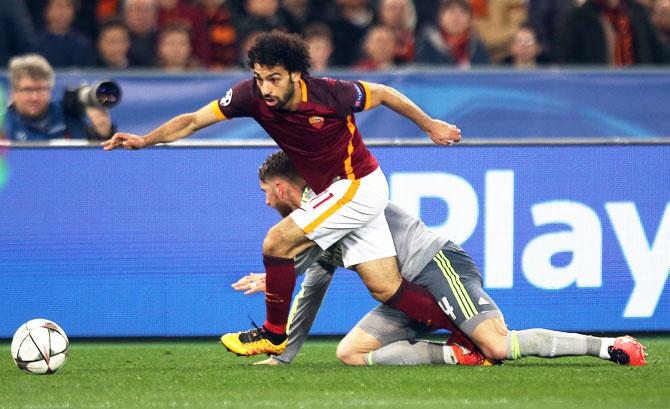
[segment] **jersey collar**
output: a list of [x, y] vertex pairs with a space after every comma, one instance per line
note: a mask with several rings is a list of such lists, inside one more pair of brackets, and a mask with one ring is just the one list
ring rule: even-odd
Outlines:
[[301, 93], [301, 102], [305, 103], [308, 101], [307, 86], [305, 81], [302, 78], [298, 81], [300, 81]]

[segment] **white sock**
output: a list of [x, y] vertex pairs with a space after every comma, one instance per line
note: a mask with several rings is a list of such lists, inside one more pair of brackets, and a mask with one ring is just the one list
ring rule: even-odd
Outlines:
[[579, 334], [562, 332], [543, 329], [527, 329], [529, 330], [510, 331], [507, 337], [507, 341], [508, 359], [518, 359], [527, 356], [534, 356], [538, 357], [551, 358], [563, 356], [580, 356], [589, 355], [605, 359], [609, 359], [609, 355], [606, 348], [614, 343], [614, 338], [601, 338]]
[[610, 356], [608, 351], [608, 347], [613, 345], [615, 341], [615, 338], [600, 338], [602, 342], [601, 343], [600, 351], [598, 356], [602, 359], [609, 360]]
[[446, 345], [446, 344], [442, 346], [444, 363], [450, 365], [457, 365], [458, 363], [457, 358], [455, 354], [451, 345]]
[[368, 365], [410, 365], [433, 364], [448, 364], [453, 365], [457, 364], [457, 360], [451, 347], [442, 343], [421, 340], [411, 343], [407, 341], [399, 341], [386, 345], [381, 348], [366, 354], [364, 358]]

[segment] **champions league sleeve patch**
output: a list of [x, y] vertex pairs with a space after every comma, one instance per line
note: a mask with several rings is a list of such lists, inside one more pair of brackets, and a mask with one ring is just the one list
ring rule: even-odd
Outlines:
[[355, 83], [353, 83], [356, 94], [354, 103], [354, 107], [356, 110], [360, 110], [363, 108], [364, 104], [364, 91], [359, 84], [358, 84], [354, 82]]
[[233, 94], [233, 90], [231, 87], [227, 92], [224, 97], [223, 97], [219, 100], [219, 104], [224, 107], [229, 105], [232, 99]]

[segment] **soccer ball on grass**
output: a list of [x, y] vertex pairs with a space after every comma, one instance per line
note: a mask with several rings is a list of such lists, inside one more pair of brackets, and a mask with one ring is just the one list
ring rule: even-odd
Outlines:
[[54, 322], [44, 319], [33, 319], [21, 325], [15, 333], [12, 340], [11, 347], [12, 358], [19, 368], [31, 374], [51, 374], [57, 371], [64, 364], [67, 359], [69, 347], [69, 341], [67, 336], [61, 327]]

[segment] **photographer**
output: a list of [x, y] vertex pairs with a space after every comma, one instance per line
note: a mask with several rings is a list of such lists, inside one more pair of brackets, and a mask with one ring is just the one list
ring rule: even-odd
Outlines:
[[[54, 70], [43, 57], [35, 54], [13, 57], [9, 65], [9, 72], [11, 87], [11, 100], [6, 115], [4, 129], [5, 137], [11, 140], [22, 141], [39, 141], [62, 138], [69, 139], [86, 139], [95, 141], [106, 140], [115, 132], [108, 109], [96, 105], [103, 105], [101, 101], [89, 100], [79, 91], [90, 91], [89, 87], [66, 91], [63, 100], [56, 102], [51, 101], [51, 94], [54, 84]], [[117, 88], [110, 104], [104, 104], [110, 106], [118, 102], [118, 88]]]

